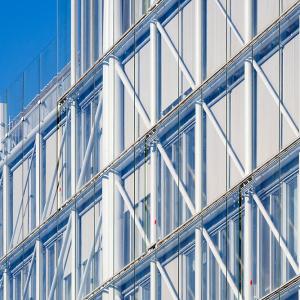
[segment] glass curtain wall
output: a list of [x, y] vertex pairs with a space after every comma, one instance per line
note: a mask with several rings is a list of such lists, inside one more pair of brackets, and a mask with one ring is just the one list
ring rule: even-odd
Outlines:
[[[196, 1], [163, 1], [152, 12], [148, 11], [149, 1], [122, 2], [122, 33], [129, 30], [118, 46], [103, 54], [103, 2], [82, 0], [78, 4], [79, 11], [78, 36], [78, 77], [87, 74], [61, 99], [65, 77], [50, 76], [55, 83], [31, 109], [23, 111], [26, 95], [36, 95], [34, 90], [26, 86], [26, 71], [7, 94], [7, 99], [20, 99], [22, 118], [10, 128], [5, 142], [6, 156], [2, 167], [1, 234], [7, 235], [6, 249], [1, 249], [0, 300], [5, 291], [10, 299], [107, 299], [149, 299], [153, 292], [157, 299], [194, 299], [201, 294], [204, 299], [243, 299], [246, 292], [252, 293], [253, 298], [262, 298], [275, 291], [274, 298], [293, 299], [298, 292], [299, 282], [277, 291], [287, 282], [298, 278], [299, 244], [298, 238], [299, 114], [299, 5], [294, 7], [295, 1], [283, 1], [256, 3], [254, 11], [255, 35], [262, 34], [245, 47], [245, 1], [203, 1], [201, 40], [197, 36]], [[70, 8], [68, 3], [61, 4], [61, 24], [67, 24]], [[67, 54], [56, 60], [60, 73], [67, 67]], [[63, 34], [56, 48], [66, 50], [70, 40]], [[131, 27], [145, 13], [149, 15], [135, 28]], [[10, 217], [4, 233], [2, 224], [8, 211]], [[249, 248], [252, 254], [250, 268], [246, 261]], [[272, 10], [267, 20], [261, 16]], [[251, 98], [251, 116], [247, 106]], [[248, 149], [250, 132], [252, 151]], [[150, 287], [156, 277], [156, 289]], [[249, 151], [253, 165], [249, 168]], [[39, 80], [49, 82], [46, 75]], [[288, 10], [287, 16], [277, 19]], [[250, 73], [245, 70], [250, 62]], [[244, 280], [250, 274], [249, 283]], [[248, 240], [249, 231], [253, 237]]]

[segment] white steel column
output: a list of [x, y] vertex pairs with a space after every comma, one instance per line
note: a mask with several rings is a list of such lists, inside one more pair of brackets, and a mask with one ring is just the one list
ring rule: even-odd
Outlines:
[[[204, 119], [202, 99], [195, 102], [195, 184], [195, 212], [197, 213], [201, 212], [203, 203], [203, 176], [204, 172], [203, 155], [203, 125]], [[197, 87], [201, 84], [204, 77], [205, 69], [205, 58], [204, 54], [205, 44], [205, 36], [204, 32], [205, 28], [205, 0], [195, 0], [195, 43], [196, 53], [195, 60], [196, 64], [195, 81]], [[195, 228], [195, 300], [202, 300], [202, 227]]]
[[71, 86], [75, 84], [76, 83], [77, 75], [77, 53], [78, 33], [77, 27], [78, 23], [78, 5], [77, 0], [71, 0]]
[[[297, 200], [296, 207], [297, 211], [296, 216], [297, 216], [296, 223], [296, 232], [297, 242], [296, 240], [297, 246], [297, 258], [298, 268], [300, 271], [300, 152], [298, 155], [298, 166], [297, 185]], [[298, 289], [298, 299], [300, 299], [300, 289]], [[299, 19], [299, 23], [300, 25], [300, 21]]]
[[42, 199], [41, 194], [42, 196], [42, 182], [43, 184], [42, 175], [42, 136], [39, 132], [38, 134], [37, 132], [35, 140], [36, 170], [35, 179], [36, 177], [36, 203], [35, 207], [36, 211], [36, 222], [35, 224], [37, 228], [40, 224], [41, 218], [41, 212], [42, 202], [41, 204]]
[[4, 164], [2, 173], [3, 179], [3, 254], [6, 254], [9, 250], [11, 231], [12, 220], [11, 215], [10, 191], [10, 172], [8, 164]]
[[[110, 226], [110, 220], [113, 212], [111, 208], [112, 191], [112, 185], [109, 179], [109, 175], [107, 173], [102, 180], [102, 198], [103, 203], [102, 207], [103, 211], [102, 213], [103, 217], [103, 233], [102, 237], [103, 243], [103, 261], [105, 261], [105, 265], [103, 262], [103, 281], [107, 280], [112, 274], [111, 261], [107, 259], [110, 257], [110, 250], [113, 246], [112, 237], [112, 229]], [[103, 165], [107, 165], [111, 159], [110, 160], [111, 153], [110, 130], [112, 121], [110, 115], [110, 96], [109, 89], [110, 91], [109, 72], [109, 63], [104, 61], [103, 66], [103, 133], [102, 137], [103, 147]], [[109, 299], [107, 293], [104, 296], [105, 299]]]
[[44, 287], [43, 272], [44, 268], [43, 267], [43, 249], [42, 242], [39, 240], [37, 240], [36, 243], [36, 286], [36, 299], [43, 299], [44, 295], [44, 294], [43, 285]]
[[[115, 181], [120, 181], [119, 175], [110, 170], [103, 178], [102, 183], [102, 198], [103, 204], [102, 208], [103, 228], [102, 232], [103, 258], [103, 282], [109, 278], [123, 266], [123, 224], [122, 220], [123, 210], [123, 202], [119, 193], [115, 187]], [[117, 76], [115, 70], [116, 58], [111, 57], [103, 65], [103, 106], [102, 110], [103, 126], [102, 131], [103, 153], [103, 164], [107, 166], [123, 149], [124, 140], [123, 125], [123, 88], [121, 82]], [[108, 50], [113, 44], [116, 39], [119, 38], [122, 32], [122, 0], [104, 0], [103, 47], [104, 52]], [[103, 295], [103, 299], [116, 300], [121, 298], [120, 294], [115, 287], [109, 287], [109, 293]]]
[[[9, 167], [6, 162], [3, 167], [2, 173], [3, 183], [3, 243], [3, 256], [7, 253], [9, 246], [10, 242], [11, 218], [10, 213], [11, 213], [9, 197], [9, 192], [10, 188], [9, 185]], [[2, 156], [5, 160], [5, 145], [3, 142], [7, 132], [7, 103], [0, 103], [0, 136], [1, 142], [0, 147], [2, 154]], [[10, 276], [8, 266], [4, 269], [3, 278], [3, 300], [11, 300], [10, 289]]]
[[[244, 196], [245, 209], [244, 220], [244, 257], [243, 261], [244, 265], [244, 299], [249, 300], [254, 298], [253, 279], [253, 233], [252, 200], [250, 192], [246, 192]], [[244, 70], [245, 74], [245, 172], [247, 176], [253, 169], [253, 82], [252, 54], [251, 54], [245, 62]], [[253, 38], [254, 19], [253, 15], [254, 9], [253, 0], [245, 0], [245, 43], [247, 43]]]
[[[300, 217], [299, 219], [300, 213], [300, 152], [298, 155], [298, 166], [297, 185], [297, 202], [296, 207], [298, 219], [297, 217], [296, 222], [296, 230], [297, 242], [296, 240], [297, 246], [297, 260], [299, 271], [300, 269]], [[300, 300], [300, 287], [298, 290], [298, 299]], [[298, 43], [300, 43], [300, 32], [299, 30]], [[298, 26], [300, 31], [300, 14], [299, 17], [299, 22]], [[299, 47], [298, 54], [300, 57], [300, 49]], [[300, 124], [300, 118], [298, 118], [298, 124]], [[300, 112], [300, 106], [298, 109], [298, 112]], [[300, 79], [298, 83], [300, 84]]]
[[[10, 191], [9, 182], [9, 166], [5, 163], [2, 170], [3, 186], [3, 220], [2, 218], [3, 224], [3, 256], [7, 253], [10, 242], [11, 218], [10, 213], [11, 213], [9, 197], [9, 189]], [[0, 149], [2, 153], [2, 156], [5, 160], [5, 145], [3, 142], [7, 132], [7, 103], [0, 103]], [[6, 266], [3, 275], [3, 300], [11, 300], [10, 289], [10, 278], [8, 266]]]
[[[159, 111], [160, 95], [159, 90], [160, 78], [159, 63], [160, 51], [158, 38], [158, 31], [155, 22], [150, 22], [150, 54], [151, 72], [150, 76], [151, 90], [151, 113], [150, 117], [151, 127], [155, 125], [159, 118]], [[158, 165], [156, 142], [152, 141], [151, 145], [150, 156], [150, 201], [151, 213], [150, 220], [150, 243], [153, 244], [156, 242], [157, 238], [157, 191], [158, 184], [157, 163]], [[150, 264], [150, 290], [151, 300], [155, 300], [157, 297], [157, 275], [156, 262], [154, 257]]]
[[[96, 12], [95, 7], [95, 0], [90, 0], [89, 7], [90, 12], [89, 13], [90, 29], [89, 27], [90, 33], [90, 55], [89, 66], [92, 66], [95, 60], [95, 16]], [[102, 20], [99, 19], [100, 23]]]
[[3, 279], [3, 299], [6, 300], [11, 300], [12, 298], [10, 294], [10, 275], [8, 267], [6, 266], [5, 270], [4, 268]]
[[7, 131], [7, 103], [0, 103], [0, 149], [1, 157], [4, 158], [5, 152], [5, 145], [4, 141]]
[[78, 239], [79, 236], [78, 233], [79, 228], [78, 223], [78, 213], [76, 209], [77, 208], [74, 208], [71, 213], [71, 299], [77, 300], [78, 280], [79, 276], [78, 267], [79, 256]]
[[87, 55], [89, 55], [89, 53], [87, 53], [88, 45], [88, 34], [87, 30], [88, 16], [87, 6], [88, 0], [79, 0], [80, 2], [80, 77], [84, 74], [88, 67], [87, 60]]
[[[3, 232], [3, 255], [6, 253], [10, 242], [9, 239], [10, 228], [9, 227], [8, 220], [10, 220], [9, 211], [9, 170], [7, 164], [5, 164], [2, 171], [2, 183], [3, 181], [2, 189], [3, 195], [2, 199], [3, 203], [3, 214], [2, 218]], [[5, 160], [5, 145], [4, 140], [6, 136], [7, 130], [7, 103], [0, 103], [0, 146], [1, 158]]]
[[76, 192], [77, 178], [77, 156], [76, 154], [78, 150], [77, 147], [77, 133], [78, 135], [77, 128], [77, 105], [76, 100], [73, 100], [70, 107], [71, 113], [71, 193], [73, 196]]

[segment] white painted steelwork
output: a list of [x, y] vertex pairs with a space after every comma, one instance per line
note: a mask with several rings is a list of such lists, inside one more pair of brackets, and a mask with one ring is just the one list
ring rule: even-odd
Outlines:
[[[57, 281], [61, 278], [66, 292], [70, 288], [71, 299], [81, 299], [91, 292], [86, 298], [92, 299], [105, 290], [104, 299], [120, 299], [131, 296], [157, 299], [159, 292], [173, 299], [205, 299], [214, 293], [221, 300], [223, 285], [228, 283], [230, 298], [251, 299], [257, 295], [253, 266], [262, 262], [254, 254], [253, 208], [260, 210], [269, 228], [280, 246], [281, 256], [286, 256], [289, 263], [284, 268], [282, 278], [288, 280], [289, 273], [285, 270], [291, 265], [294, 273], [298, 275], [299, 259], [285, 239], [288, 229], [285, 223], [283, 236], [260, 200], [256, 197], [252, 202], [252, 190], [244, 180], [246, 176], [258, 191], [261, 177], [253, 179], [254, 169], [260, 165], [255, 159], [256, 146], [254, 129], [257, 124], [254, 107], [256, 78], [255, 73], [273, 99], [278, 112], [286, 122], [294, 137], [299, 134], [292, 101], [281, 91], [277, 91], [271, 76], [261, 67], [276, 50], [276, 39], [272, 35], [275, 24], [264, 34], [270, 39], [269, 46], [258, 51], [254, 46], [254, 16], [252, 0], [245, 1], [243, 22], [218, 0], [212, 6], [226, 18], [225, 22], [244, 50], [232, 58], [236, 65], [230, 61], [213, 76], [204, 81], [211, 70], [208, 63], [212, 53], [208, 53], [211, 21], [207, 16], [212, 4], [202, 0], [184, 1], [175, 9], [173, 0], [155, 2], [142, 21], [117, 43], [124, 29], [122, 1], [79, 1], [89, 5], [89, 12], [82, 15], [91, 15], [98, 4], [103, 13], [103, 24], [98, 24], [103, 30], [103, 51], [108, 51], [83, 78], [77, 82], [78, 32], [82, 30], [78, 23], [78, 0], [71, 3], [71, 82], [74, 87], [68, 93], [68, 101], [29, 134], [1, 163], [3, 183], [3, 230], [5, 254], [1, 261], [5, 299], [10, 299], [10, 285], [16, 288], [21, 256], [33, 256], [36, 264], [36, 276], [49, 278], [49, 248], [56, 236], [50, 237], [56, 227], [57, 236], [62, 232], [71, 236], [68, 241], [63, 240], [63, 250], [67, 253], [70, 249], [68, 263], [62, 252], [58, 255], [58, 263], [52, 283], [47, 283], [51, 298], [58, 292]], [[35, 167], [35, 201], [35, 228], [11, 249], [9, 242], [14, 240], [16, 221], [7, 222], [15, 208], [10, 206], [9, 200], [19, 157], [32, 152], [32, 140], [35, 140], [35, 158], [29, 169]], [[207, 207], [214, 202], [216, 196], [208, 197], [208, 189], [218, 189], [221, 174], [225, 173], [219, 159], [220, 152], [219, 141], [225, 150], [223, 159], [226, 163], [226, 191], [233, 186], [244, 200], [232, 204], [230, 196], [206, 214]], [[53, 129], [54, 120], [64, 115], [66, 109], [66, 125], [58, 133], [58, 163], [53, 174], [44, 174], [43, 161]], [[86, 232], [82, 229], [91, 219], [90, 210], [96, 216], [96, 201], [100, 208], [100, 218], [96, 226], [96, 238], [85, 241], [91, 249], [87, 254], [81, 244]], [[92, 17], [86, 24], [90, 24], [90, 45], [85, 45], [86, 36], [81, 41], [81, 49], [82, 63], [89, 57], [93, 61], [96, 25]], [[56, 180], [70, 188], [70, 198], [57, 197], [57, 210], [49, 210], [55, 203], [54, 187]], [[288, 194], [287, 184], [296, 171], [297, 163], [285, 170], [287, 163], [280, 161], [284, 185], [283, 193]], [[242, 115], [243, 137], [236, 141], [236, 125], [230, 114]], [[282, 31], [292, 40], [297, 33], [296, 25], [291, 20], [289, 27], [282, 26]], [[91, 179], [86, 174], [90, 161], [97, 161], [101, 167], [98, 174], [92, 173]], [[33, 272], [33, 258], [27, 276], [21, 274], [24, 294], [29, 287], [29, 279]], [[92, 90], [100, 93], [98, 105], [88, 110]], [[133, 233], [128, 234], [125, 222], [125, 211], [134, 225]], [[223, 229], [229, 224], [226, 239], [232, 243], [228, 252], [222, 239]], [[42, 298], [43, 285], [40, 278], [36, 283], [36, 296]], [[189, 41], [190, 26], [186, 28], [189, 21], [195, 25], [194, 42]], [[209, 161], [209, 151], [216, 151], [214, 168]], [[83, 144], [87, 145], [81, 164], [78, 152]], [[212, 188], [207, 176], [213, 171], [216, 178]], [[102, 134], [94, 143], [101, 116]], [[101, 241], [101, 256], [93, 252], [96, 244]], [[282, 211], [281, 222], [285, 220], [289, 210], [287, 205]], [[216, 244], [207, 232], [218, 231]], [[177, 99], [168, 99], [171, 90], [177, 90]], [[237, 243], [243, 244], [244, 255], [237, 251]], [[234, 111], [236, 103], [245, 105], [238, 112]], [[189, 266], [187, 258], [191, 253], [195, 255]], [[22, 230], [27, 223], [22, 211]], [[241, 22], [245, 30], [244, 39], [240, 33]], [[51, 191], [45, 196], [44, 182]], [[125, 267], [125, 255], [129, 256], [129, 265]], [[93, 260], [100, 269], [90, 268]], [[63, 225], [68, 217], [73, 225]], [[130, 7], [138, 6], [141, 2], [131, 2]], [[172, 61], [177, 68], [176, 75], [172, 70]], [[22, 199], [20, 207], [27, 209], [28, 197], [25, 207]], [[263, 44], [265, 40], [263, 35], [257, 39]], [[33, 243], [35, 247], [34, 255], [29, 247]], [[222, 107], [225, 94], [227, 108]], [[65, 157], [70, 149], [70, 162]], [[240, 83], [245, 84], [240, 95]], [[224, 250], [229, 259], [223, 260]], [[237, 286], [240, 275], [244, 280]], [[286, 50], [294, 42], [287, 42]], [[270, 273], [277, 269], [272, 265]], [[255, 62], [254, 57], [263, 57]], [[190, 93], [191, 97], [181, 100]], [[285, 158], [295, 155], [288, 153]]]

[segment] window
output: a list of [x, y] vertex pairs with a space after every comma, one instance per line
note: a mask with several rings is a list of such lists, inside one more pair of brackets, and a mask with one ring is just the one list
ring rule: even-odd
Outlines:
[[14, 300], [18, 300], [21, 299], [21, 272], [19, 272], [15, 275], [14, 276], [13, 285], [14, 285], [13, 289], [14, 293]]
[[129, 292], [124, 298], [124, 300], [150, 300], [150, 283], [148, 280], [147, 282], [140, 284], [136, 284], [139, 286], [135, 288], [135, 290]]
[[[295, 276], [295, 273], [285, 254], [264, 218], [258, 209], [257, 210], [257, 282], [258, 292], [259, 296], [263, 296], [278, 287], [283, 283]], [[271, 219], [274, 225], [280, 234], [279, 238], [283, 238], [287, 242], [287, 246], [295, 261], [297, 261], [296, 249], [297, 237], [296, 219], [297, 211], [296, 205], [297, 201], [297, 178], [294, 177], [281, 183], [280, 186], [266, 194], [262, 199], [263, 204]]]
[[142, 15], [145, 14], [150, 5], [150, 0], [123, 0], [123, 28], [125, 32], [129, 27], [130, 27], [136, 22], [137, 22]]
[[195, 253], [194, 248], [193, 250], [189, 252], [186, 256], [185, 261], [186, 259], [186, 276], [186, 298], [184, 299], [188, 299], [192, 300], [195, 299]]
[[[184, 200], [176, 182], [169, 171], [163, 159], [161, 157], [161, 201], [160, 206], [161, 212], [160, 212], [162, 231], [163, 236], [167, 234], [175, 228], [191, 217], [191, 213]], [[165, 150], [168, 156], [173, 163], [175, 169], [180, 179], [185, 186], [191, 200], [192, 202], [194, 199], [194, 129], [192, 128], [182, 133], [178, 141], [178, 138], [165, 147]]]
[[[55, 272], [57, 266], [57, 262], [59, 257], [60, 252], [62, 243], [62, 239], [61, 237], [58, 239], [46, 248], [46, 262], [47, 266], [46, 281], [47, 284], [46, 289], [47, 295], [49, 295], [51, 288]], [[60, 299], [62, 298], [63, 278], [59, 278], [57, 281], [54, 296], [55, 294], [54, 299]], [[64, 265], [66, 265], [65, 263], [64, 261]]]

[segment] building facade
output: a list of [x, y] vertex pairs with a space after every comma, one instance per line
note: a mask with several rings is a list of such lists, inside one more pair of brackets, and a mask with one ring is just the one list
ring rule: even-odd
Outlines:
[[[300, 192], [299, 185], [300, 117], [300, 38], [299, 34], [300, 2], [294, 0], [71, 0], [67, 4], [70, 32], [64, 39], [71, 49], [58, 73], [43, 85], [18, 117], [8, 123], [7, 105], [16, 98], [17, 92], [7, 94], [6, 101], [0, 105], [1, 160], [0, 165], [0, 255], [0, 299], [102, 299], [106, 300], [205, 299], [300, 299]], [[27, 93], [21, 83], [21, 99]]]

